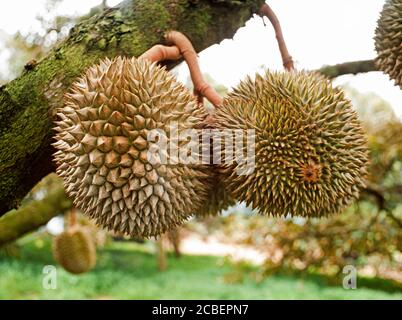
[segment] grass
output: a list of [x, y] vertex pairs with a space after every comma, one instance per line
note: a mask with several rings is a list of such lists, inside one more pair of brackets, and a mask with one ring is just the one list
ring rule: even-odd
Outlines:
[[402, 299], [402, 292], [399, 288], [388, 285], [387, 291], [362, 287], [360, 289], [358, 280], [356, 290], [346, 290], [339, 286], [329, 286], [324, 279], [316, 276], [273, 275], [257, 283], [250, 275], [255, 268], [247, 266], [248, 272], [244, 272], [225, 258], [202, 256], [184, 256], [179, 259], [169, 256], [169, 266], [167, 271], [157, 272], [151, 244], [140, 245], [133, 243], [125, 243], [115, 242], [98, 251], [98, 262], [94, 271], [76, 277], [64, 271], [61, 267], [57, 265], [57, 290], [45, 290], [42, 286], [44, 265], [55, 265], [50, 248], [50, 242], [45, 238], [38, 238], [27, 243], [22, 247], [19, 258], [6, 257], [0, 254], [0, 299]]

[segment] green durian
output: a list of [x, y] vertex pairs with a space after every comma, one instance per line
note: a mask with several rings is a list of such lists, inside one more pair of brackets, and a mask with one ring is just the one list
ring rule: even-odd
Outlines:
[[[364, 187], [367, 169], [368, 155], [365, 136], [357, 116], [350, 103], [339, 88], [333, 88], [329, 81], [314, 73], [300, 72], [267, 72], [263, 75], [256, 74], [255, 79], [248, 78], [240, 83], [225, 99], [222, 107], [216, 109], [215, 118], [217, 129], [246, 130], [255, 129], [255, 164], [250, 174], [239, 175], [237, 170], [243, 164], [235, 163], [224, 163], [219, 166], [227, 189], [236, 200], [243, 201], [265, 215], [284, 216], [320, 217], [339, 212], [358, 197], [360, 188]], [[245, 156], [247, 150], [241, 150]]]
[[53, 254], [56, 261], [67, 271], [74, 274], [79, 274], [87, 272], [95, 266], [96, 262], [96, 246], [91, 231], [88, 227], [83, 227], [79, 225], [75, 225], [70, 227], [59, 235], [54, 238], [53, 247]]
[[386, 1], [380, 15], [375, 32], [375, 48], [377, 52], [377, 56], [375, 62], [378, 69], [389, 75], [390, 78], [394, 80], [397, 85], [402, 89], [402, 0], [386, 0]]

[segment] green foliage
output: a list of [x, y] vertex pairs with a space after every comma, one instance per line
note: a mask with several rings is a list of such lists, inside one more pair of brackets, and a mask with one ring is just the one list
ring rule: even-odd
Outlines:
[[[236, 281], [228, 283], [229, 278], [231, 273], [236, 272], [237, 267], [225, 259], [205, 256], [183, 256], [178, 260], [169, 255], [169, 267], [167, 271], [157, 273], [156, 260], [148, 245], [142, 246], [131, 243], [114, 243], [99, 251], [99, 263], [93, 271], [79, 276], [70, 275], [60, 267], [57, 268], [58, 276], [58, 290], [43, 290], [42, 285], [43, 274], [42, 270], [45, 265], [54, 264], [50, 251], [50, 242], [45, 238], [38, 238], [23, 246], [21, 256], [19, 260], [0, 255], [0, 270], [1, 276], [0, 299], [163, 299], [402, 299], [402, 293], [394, 292], [386, 292], [363, 288], [355, 290], [346, 290], [339, 286], [329, 286], [324, 280], [312, 276], [300, 277], [288, 275], [276, 275], [258, 282], [248, 275], [244, 276], [241, 282]], [[255, 270], [255, 267], [243, 266], [248, 270]]]

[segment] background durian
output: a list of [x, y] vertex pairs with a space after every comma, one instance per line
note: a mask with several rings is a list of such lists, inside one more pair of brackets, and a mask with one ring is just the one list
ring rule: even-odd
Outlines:
[[53, 254], [56, 261], [67, 271], [74, 274], [79, 274], [87, 272], [95, 266], [96, 262], [96, 245], [90, 228], [78, 225], [75, 225], [70, 227], [59, 235], [54, 238], [53, 245]]
[[375, 31], [375, 48], [377, 52], [377, 56], [375, 62], [378, 69], [389, 75], [391, 79], [395, 80], [395, 82], [402, 90], [402, 0], [386, 0], [379, 19], [377, 23], [377, 27]]
[[215, 116], [218, 129], [255, 129], [255, 169], [251, 175], [237, 175], [238, 164], [221, 164], [221, 170], [227, 188], [237, 200], [244, 201], [264, 214], [278, 216], [291, 216], [319, 217], [338, 212], [358, 196], [360, 187], [364, 187], [364, 180], [368, 158], [365, 137], [355, 112], [341, 90], [332, 87], [330, 82], [316, 74], [304, 72], [267, 72], [263, 75], [256, 75], [255, 79], [248, 78], [240, 83], [225, 99], [222, 107], [217, 108]]

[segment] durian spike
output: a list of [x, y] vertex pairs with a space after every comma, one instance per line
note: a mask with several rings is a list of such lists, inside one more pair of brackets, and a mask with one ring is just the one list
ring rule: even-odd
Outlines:
[[154, 46], [142, 54], [139, 58], [143, 58], [148, 60], [152, 62], [161, 62], [167, 60], [177, 60], [181, 58], [180, 49], [176, 46], [166, 46], [158, 44]]
[[206, 98], [216, 107], [221, 106], [223, 101], [219, 94], [204, 80], [197, 60], [197, 54], [189, 39], [183, 34], [177, 31], [170, 31], [165, 34], [165, 38], [168, 44], [171, 44], [178, 47], [189, 68], [190, 73], [192, 81], [194, 85], [194, 91], [197, 96], [200, 103], [202, 102], [202, 97]]
[[285, 42], [280, 24], [279, 20], [272, 9], [271, 9], [269, 5], [265, 3], [260, 7], [259, 13], [261, 17], [267, 17], [270, 21], [275, 31], [276, 37], [281, 55], [284, 68], [288, 71], [291, 71], [295, 69], [293, 59], [289, 53]]

